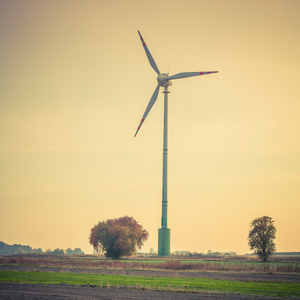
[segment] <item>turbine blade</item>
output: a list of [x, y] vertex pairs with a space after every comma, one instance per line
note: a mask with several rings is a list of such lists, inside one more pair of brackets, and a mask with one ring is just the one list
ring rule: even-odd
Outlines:
[[142, 42], [143, 46], [147, 56], [150, 63], [150, 64], [155, 71], [159, 76], [160, 72], [150, 52], [139, 31], [138, 32], [138, 33]]
[[210, 74], [214, 73], [218, 73], [218, 71], [208, 71], [204, 72], [186, 72], [180, 73], [167, 77], [168, 80], [178, 79], [183, 78], [195, 76]]
[[157, 85], [157, 86], [151, 98], [145, 111], [140, 123], [134, 136], [134, 138], [137, 134], [142, 125], [151, 109], [157, 99], [160, 86], [161, 85]]

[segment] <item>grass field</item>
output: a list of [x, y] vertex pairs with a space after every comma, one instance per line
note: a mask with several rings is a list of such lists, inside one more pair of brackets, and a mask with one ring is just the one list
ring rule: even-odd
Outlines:
[[300, 297], [300, 285], [296, 283], [276, 282], [251, 282], [233, 281], [209, 279], [156, 277], [134, 276], [111, 275], [89, 274], [60, 273], [48, 272], [35, 272], [13, 271], [0, 271], [0, 281], [7, 282], [29, 283], [38, 284], [57, 284], [80, 285], [103, 287], [112, 287], [119, 288], [126, 287], [138, 289], [148, 289], [187, 292], [201, 292], [205, 291], [212, 292], [218, 292], [237, 293], [259, 295], [278, 297]]
[[42, 256], [0, 256], [0, 265], [11, 265], [37, 267], [48, 267], [71, 268], [124, 269], [139, 269], [152, 270], [156, 269], [163, 270], [181, 270], [216, 271], [243, 272], [272, 273], [289, 273], [300, 274], [300, 265], [299, 261], [277, 262], [270, 262], [264, 263], [257, 261], [243, 261], [231, 259], [221, 260], [186, 259], [182, 260], [174, 259], [132, 259], [116, 260], [100, 259], [94, 256], [50, 256], [44, 255]]

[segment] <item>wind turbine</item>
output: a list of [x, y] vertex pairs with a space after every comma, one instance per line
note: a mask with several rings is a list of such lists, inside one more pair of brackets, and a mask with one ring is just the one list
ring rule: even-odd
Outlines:
[[142, 36], [138, 30], [141, 41], [151, 66], [155, 71], [158, 74], [157, 79], [158, 84], [150, 100], [134, 136], [136, 136], [141, 127], [150, 111], [157, 99], [160, 87], [164, 87], [164, 124], [163, 147], [163, 172], [162, 195], [162, 210], [161, 227], [158, 231], [158, 256], [170, 256], [170, 230], [167, 226], [167, 206], [168, 202], [167, 197], [167, 165], [168, 143], [168, 92], [169, 94], [168, 87], [173, 84], [170, 80], [202, 75], [210, 74], [214, 73], [218, 73], [218, 71], [192, 72], [186, 72], [180, 73], [170, 76], [168, 74], [164, 73], [161, 74]]

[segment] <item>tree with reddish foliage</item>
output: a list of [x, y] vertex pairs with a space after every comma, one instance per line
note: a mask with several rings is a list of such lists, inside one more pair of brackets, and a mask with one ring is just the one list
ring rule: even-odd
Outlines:
[[105, 221], [100, 222], [91, 229], [90, 238], [90, 243], [94, 249], [102, 253], [107, 257], [110, 257], [114, 259], [118, 259], [122, 256], [130, 256], [136, 253], [137, 249], [141, 249], [144, 243], [148, 238], [149, 234], [140, 224], [131, 217], [126, 216], [116, 219], [109, 219]]
[[267, 261], [268, 257], [276, 251], [274, 240], [276, 235], [276, 229], [274, 225], [274, 221], [271, 217], [264, 216], [253, 220], [250, 225], [250, 230], [248, 238], [250, 249], [255, 251], [259, 258], [265, 262]]

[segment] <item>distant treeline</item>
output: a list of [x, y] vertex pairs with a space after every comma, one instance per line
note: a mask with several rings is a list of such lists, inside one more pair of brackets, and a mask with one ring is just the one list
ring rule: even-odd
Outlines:
[[[171, 253], [171, 256], [175, 256], [179, 257], [180, 256], [199, 257], [229, 257], [227, 256], [234, 257], [239, 257], [246, 256], [244, 257], [251, 256], [256, 256], [256, 254], [254, 253], [247, 253], [242, 255], [238, 255], [237, 253], [233, 251], [225, 252], [213, 252], [210, 250], [206, 253], [202, 253], [186, 251], [175, 251]], [[273, 256], [300, 256], [300, 252], [278, 252], [273, 254]], [[157, 252], [150, 248], [150, 252], [146, 253], [138, 252], [137, 255], [140, 256], [157, 256]]]
[[207, 253], [202, 253], [186, 251], [178, 251], [172, 252], [172, 255], [181, 256], [237, 256], [237, 253], [233, 251], [227, 252], [213, 252], [210, 250], [209, 249]]
[[29, 246], [19, 244], [9, 245], [1, 241], [0, 244], [0, 255], [7, 255], [28, 254], [37, 254], [58, 255], [65, 255], [63, 254], [72, 255], [81, 255], [85, 254], [80, 248], [76, 248], [73, 250], [69, 248], [65, 250], [61, 249], [58, 248], [52, 251], [49, 249], [44, 252], [41, 248], [35, 249]]
[[[195, 252], [187, 251], [175, 251], [171, 253], [171, 256], [237, 256], [237, 253], [233, 251], [225, 252], [212, 252], [212, 250], [208, 250], [208, 252], [207, 253], [199, 252], [201, 253], [194, 251]], [[137, 255], [142, 256], [157, 256], [157, 251], [156, 251], [152, 248], [150, 248], [150, 252], [148, 253], [146, 253], [138, 252]]]
[[289, 256], [297, 255], [295, 256], [300, 256], [300, 252], [277, 252], [272, 255], [276, 255]]

